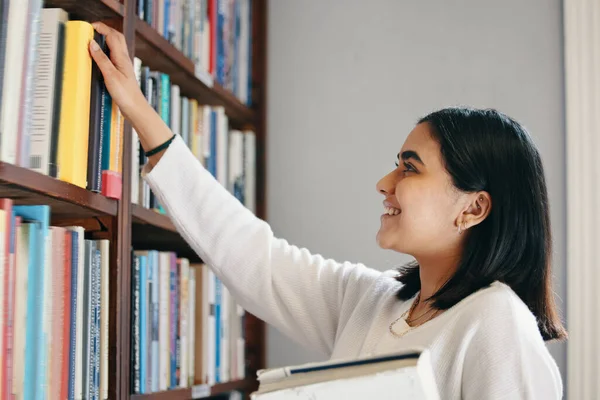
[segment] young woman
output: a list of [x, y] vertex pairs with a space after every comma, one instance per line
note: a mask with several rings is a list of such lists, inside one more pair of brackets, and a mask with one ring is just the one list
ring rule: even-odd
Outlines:
[[562, 384], [558, 368], [543, 342], [567, 336], [556, 312], [551, 285], [551, 262], [552, 246], [546, 186], [540, 156], [525, 130], [511, 118], [492, 110], [448, 109], [435, 112], [420, 120], [399, 151], [397, 166], [377, 183], [377, 189], [384, 197], [381, 227], [376, 237], [380, 247], [412, 255], [416, 263], [385, 274], [360, 264], [339, 263], [294, 246], [274, 236], [268, 224], [254, 216], [211, 176], [147, 103], [139, 90], [123, 35], [98, 22], [94, 28], [106, 36], [112, 59], [108, 59], [92, 41], [89, 51], [103, 73], [108, 90], [137, 131], [144, 151], [157, 150], [142, 173], [181, 234], [228, 288], [243, 307], [301, 343], [322, 350], [333, 358], [345, 358], [384, 353], [418, 345], [430, 349], [437, 387], [443, 399], [561, 399]]

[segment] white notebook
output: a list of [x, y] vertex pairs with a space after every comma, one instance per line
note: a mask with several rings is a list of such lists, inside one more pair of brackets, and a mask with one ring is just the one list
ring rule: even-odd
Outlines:
[[424, 349], [411, 349], [400, 352], [349, 360], [334, 360], [258, 371], [259, 390], [251, 394], [251, 400], [260, 400], [309, 399], [313, 400], [330, 399], [364, 399], [375, 398], [379, 400], [394, 399], [440, 400], [433, 374], [429, 351]]

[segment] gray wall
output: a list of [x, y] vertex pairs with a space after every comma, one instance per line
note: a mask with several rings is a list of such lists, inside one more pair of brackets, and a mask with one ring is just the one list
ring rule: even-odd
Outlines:
[[[268, 218], [276, 235], [328, 257], [361, 262], [378, 269], [389, 269], [408, 260], [406, 256], [378, 249], [375, 240], [383, 198], [374, 191], [377, 180], [392, 168], [396, 154], [417, 118], [435, 109], [451, 105], [466, 105], [497, 108], [522, 122], [532, 133], [543, 155], [548, 181], [555, 245], [554, 270], [559, 306], [566, 309], [565, 232], [566, 228], [564, 103], [562, 53], [562, 3], [558, 0], [422, 0], [416, 1], [376, 0], [273, 0], [269, 2], [268, 35]], [[268, 332], [268, 367], [323, 359], [323, 355], [300, 348], [271, 327]], [[566, 344], [551, 345], [551, 350], [565, 376]]]

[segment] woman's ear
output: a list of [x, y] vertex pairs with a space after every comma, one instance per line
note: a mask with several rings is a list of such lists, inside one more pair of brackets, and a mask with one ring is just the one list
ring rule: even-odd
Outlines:
[[491, 211], [492, 204], [490, 194], [484, 191], [480, 191], [480, 192], [469, 194], [469, 201], [461, 213], [457, 221], [457, 227], [461, 228], [462, 231], [466, 230], [480, 223], [485, 220]]

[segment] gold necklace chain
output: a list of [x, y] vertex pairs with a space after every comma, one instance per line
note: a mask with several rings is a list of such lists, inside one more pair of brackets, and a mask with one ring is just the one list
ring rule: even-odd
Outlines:
[[[419, 293], [408, 311], [406, 311], [389, 325], [389, 330], [392, 335], [398, 338], [402, 337], [411, 330], [419, 326], [413, 326], [409, 325], [409, 322], [413, 323], [419, 320], [434, 310], [435, 309], [431, 308], [416, 319], [411, 320], [412, 314], [420, 301], [420, 291]], [[407, 328], [401, 333], [397, 333], [393, 330], [393, 326], [399, 321], [405, 317], [407, 315], [405, 321]], [[436, 310], [431, 317], [423, 322], [424, 323], [433, 318], [441, 310]]]

